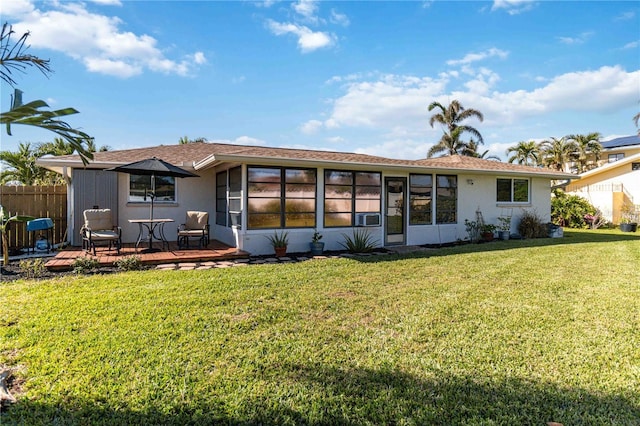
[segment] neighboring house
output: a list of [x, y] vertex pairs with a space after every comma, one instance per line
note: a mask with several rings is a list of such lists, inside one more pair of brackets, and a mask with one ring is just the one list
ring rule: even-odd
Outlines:
[[545, 222], [550, 220], [550, 181], [572, 179], [575, 175], [549, 170], [462, 156], [455, 156], [416, 160], [399, 160], [361, 154], [198, 142], [119, 151], [95, 152], [93, 161], [85, 167], [78, 156], [43, 157], [36, 164], [63, 174], [69, 180], [68, 203], [69, 234], [73, 245], [79, 245], [83, 210], [95, 206], [112, 209], [123, 231], [123, 242], [134, 242], [139, 229], [126, 221], [149, 217], [149, 201], [144, 201], [144, 189], [149, 183], [149, 177], [104, 171], [108, 168], [154, 156], [196, 173], [200, 177], [183, 179], [161, 178], [156, 180], [157, 193], [154, 217], [175, 220], [164, 229], [168, 239], [175, 239], [177, 226], [183, 222], [187, 210], [210, 211], [212, 238], [254, 254], [273, 253], [266, 236], [284, 228], [289, 234], [289, 252], [306, 252], [315, 228], [324, 235], [325, 250], [339, 250], [346, 234], [350, 236], [354, 227], [366, 226], [378, 245], [413, 245], [446, 243], [467, 238], [465, 219], [476, 220], [476, 210], [481, 210], [485, 222], [496, 224], [499, 216], [512, 215], [512, 233], [516, 230], [522, 210], [534, 210]]
[[600, 155], [599, 167], [588, 171], [580, 175], [580, 180], [566, 187], [566, 192], [585, 198], [601, 211], [606, 219], [616, 224], [620, 222], [622, 206], [626, 204], [636, 205], [639, 210], [640, 200], [640, 136], [635, 135], [615, 139], [602, 143], [603, 149]]

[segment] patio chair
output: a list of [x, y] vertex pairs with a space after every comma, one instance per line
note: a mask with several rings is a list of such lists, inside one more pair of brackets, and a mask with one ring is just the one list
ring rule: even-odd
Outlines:
[[96, 245], [107, 245], [109, 251], [115, 248], [118, 256], [122, 245], [121, 238], [121, 227], [113, 225], [111, 209], [89, 209], [83, 211], [84, 220], [84, 224], [81, 230], [83, 249], [89, 253], [92, 249], [95, 256], [96, 254]]
[[209, 225], [208, 221], [209, 215], [207, 212], [195, 211], [187, 211], [186, 216], [186, 222], [178, 227], [178, 248], [189, 248], [189, 239], [198, 239], [198, 248], [206, 247], [209, 243]]

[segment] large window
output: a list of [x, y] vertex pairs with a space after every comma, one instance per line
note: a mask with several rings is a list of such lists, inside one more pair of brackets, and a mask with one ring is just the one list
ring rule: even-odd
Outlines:
[[432, 175], [411, 174], [410, 179], [409, 216], [409, 223], [413, 225], [432, 224], [432, 201], [433, 179]]
[[241, 216], [242, 182], [242, 174], [241, 167], [236, 167], [229, 170], [217, 173], [216, 176], [216, 224], [223, 226], [240, 225]]
[[436, 181], [437, 185], [436, 190], [436, 224], [448, 224], [457, 222], [457, 176], [453, 175], [436, 175]]
[[308, 169], [278, 168], [266, 167], [248, 167], [248, 229], [279, 228], [316, 227], [316, 169]]
[[381, 173], [373, 172], [360, 172], [333, 170], [325, 170], [325, 202], [324, 227], [344, 227], [355, 226], [355, 213], [380, 213], [381, 207]]
[[[130, 175], [129, 201], [134, 202], [151, 202], [151, 175]], [[155, 203], [170, 202], [176, 202], [175, 182], [175, 178], [166, 176], [155, 176]]]
[[529, 203], [529, 179], [517, 179], [497, 178], [497, 202], [514, 203]]
[[618, 153], [616, 154], [609, 154], [608, 157], [608, 162], [610, 163], [624, 159], [624, 153]]

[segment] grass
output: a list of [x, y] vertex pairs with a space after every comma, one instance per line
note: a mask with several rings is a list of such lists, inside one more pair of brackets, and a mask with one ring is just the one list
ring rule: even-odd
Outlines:
[[0, 424], [332, 424], [359, 425], [388, 424], [543, 425], [553, 420], [568, 425], [634, 425], [640, 417], [640, 237], [613, 231], [565, 231], [565, 238], [499, 242], [435, 250], [426, 254], [377, 258], [326, 260], [201, 271], [151, 271], [1, 284], [0, 363], [14, 368], [19, 401], [0, 416]]

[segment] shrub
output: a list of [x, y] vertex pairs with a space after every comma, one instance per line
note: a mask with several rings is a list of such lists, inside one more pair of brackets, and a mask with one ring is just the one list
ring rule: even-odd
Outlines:
[[345, 240], [339, 244], [350, 252], [353, 253], [365, 253], [373, 251], [376, 247], [376, 242], [366, 229], [355, 229], [353, 232], [353, 236], [342, 234]]
[[121, 271], [126, 271], [141, 270], [145, 268], [141, 260], [140, 256], [134, 255], [130, 255], [132, 256], [127, 256], [120, 259], [114, 262], [115, 266]]
[[538, 238], [547, 236], [547, 226], [538, 215], [534, 212], [525, 210], [520, 218], [520, 222], [518, 226], [518, 231], [521, 236], [525, 238]]
[[571, 228], [587, 228], [591, 225], [584, 217], [596, 216], [597, 210], [589, 201], [581, 197], [574, 195], [568, 195], [562, 191], [554, 191], [554, 195], [551, 200], [551, 214], [552, 222], [558, 225]]
[[24, 272], [27, 278], [36, 278], [42, 276], [46, 272], [45, 261], [41, 258], [34, 259], [25, 259], [20, 261], [19, 265], [20, 269]]
[[87, 274], [100, 266], [98, 260], [90, 257], [78, 257], [73, 261], [72, 265], [73, 271], [78, 274]]

